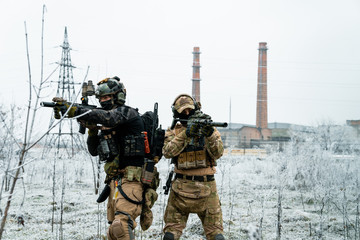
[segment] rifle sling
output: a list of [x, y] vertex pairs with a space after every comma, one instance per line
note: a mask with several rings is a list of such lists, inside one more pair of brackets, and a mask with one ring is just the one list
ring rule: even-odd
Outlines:
[[139, 205], [143, 204], [144, 202], [144, 198], [140, 201], [136, 201], [128, 197], [124, 191], [123, 191], [121, 187], [121, 182], [117, 187], [122, 196], [128, 201], [134, 204]]

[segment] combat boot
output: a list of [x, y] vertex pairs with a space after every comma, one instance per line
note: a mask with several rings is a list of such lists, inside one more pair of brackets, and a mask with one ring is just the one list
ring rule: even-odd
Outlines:
[[224, 236], [222, 234], [218, 234], [215, 236], [215, 240], [225, 240]]
[[164, 236], [163, 240], [174, 240], [175, 238], [174, 239], [174, 234], [169, 232], [166, 232]]

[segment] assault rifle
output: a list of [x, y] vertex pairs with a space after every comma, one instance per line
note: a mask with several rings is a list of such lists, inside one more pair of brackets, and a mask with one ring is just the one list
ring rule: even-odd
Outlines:
[[222, 127], [226, 127], [228, 126], [227, 122], [214, 122], [212, 121], [210, 116], [206, 114], [205, 114], [199, 110], [197, 110], [196, 112], [187, 119], [174, 118], [171, 127], [172, 130], [178, 121], [183, 122], [190, 122], [194, 124], [198, 124], [200, 127], [200, 128], [205, 126]]
[[165, 186], [163, 186], [165, 196], [166, 195], [167, 195], [171, 187], [173, 176], [174, 172], [174, 168], [173, 170], [172, 168], [170, 172], [167, 180]]
[[151, 155], [152, 155], [150, 159], [154, 159], [157, 163], [159, 161], [162, 156], [162, 150], [164, 139], [165, 134], [165, 130], [163, 130], [161, 124], [159, 127], [158, 108], [158, 104], [157, 101], [154, 105], [154, 109], [153, 113], [154, 119], [153, 125], [151, 127], [150, 146], [151, 144]]
[[213, 122], [210, 116], [204, 113], [199, 110], [196, 110], [194, 114], [192, 115], [187, 119], [174, 118], [171, 127], [171, 129], [173, 129], [178, 121], [182, 122], [186, 122], [188, 124], [194, 124], [199, 126], [198, 131], [195, 135], [191, 137], [191, 141], [188, 145], [195, 145], [195, 137], [197, 137], [199, 141], [200, 146], [204, 144], [204, 140], [202, 132], [201, 134], [201, 129], [206, 126], [219, 127], [226, 127], [229, 125], [225, 122]]
[[[49, 107], [53, 108], [57, 107], [61, 108], [62, 106], [63, 108], [66, 103], [69, 107], [72, 103], [72, 106], [85, 108], [91, 110], [89, 109], [94, 109], [98, 107], [95, 105], [86, 105], [75, 103], [67, 102], [65, 99], [57, 97], [55, 97], [51, 100], [54, 102], [42, 102], [39, 104], [43, 107]], [[80, 122], [79, 133], [84, 134], [85, 134], [85, 127]]]
[[88, 109], [94, 109], [98, 107], [95, 105], [86, 105], [75, 103], [67, 102], [65, 99], [57, 97], [55, 97], [51, 100], [54, 102], [42, 102], [39, 104], [43, 107], [52, 107], [50, 108], [59, 107], [64, 107], [65, 104], [68, 104], [70, 106], [72, 103], [72, 106], [80, 107]]
[[[94, 86], [91, 80], [89, 80], [88, 83], [84, 82], [82, 88], [82, 96], [81, 98], [82, 104], [74, 103], [73, 104], [73, 106], [78, 107], [80, 107], [88, 109], [94, 109], [98, 107], [95, 105], [89, 105], [88, 102], [88, 96], [91, 96], [95, 94], [94, 87]], [[52, 107], [50, 108], [60, 107], [58, 108], [64, 107], [64, 104], [68, 104], [70, 106], [72, 103], [68, 102], [64, 99], [60, 97], [54, 97], [51, 102], [42, 102], [39, 104], [43, 107]], [[86, 130], [85, 126], [81, 123], [80, 124], [79, 131], [81, 134], [85, 134], [85, 130]]]

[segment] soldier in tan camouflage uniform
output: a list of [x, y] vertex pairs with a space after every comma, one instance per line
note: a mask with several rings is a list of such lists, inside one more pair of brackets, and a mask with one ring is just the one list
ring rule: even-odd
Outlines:
[[190, 96], [186, 94], [182, 94], [176, 98], [172, 106], [174, 117], [184, 120], [177, 123], [166, 131], [163, 151], [163, 155], [167, 158], [172, 158], [172, 163], [176, 164], [174, 171], [176, 174], [171, 189], [164, 217], [165, 224], [164, 231], [165, 235], [163, 240], [175, 240], [179, 239], [188, 219], [189, 213], [196, 213], [201, 220], [207, 240], [224, 240], [223, 231], [223, 224], [221, 206], [218, 195], [214, 175], [216, 171], [216, 159], [219, 159], [223, 153], [223, 145], [220, 134], [216, 128], [211, 126], [202, 127], [187, 120], [195, 111], [199, 112], [200, 108], [199, 104]]

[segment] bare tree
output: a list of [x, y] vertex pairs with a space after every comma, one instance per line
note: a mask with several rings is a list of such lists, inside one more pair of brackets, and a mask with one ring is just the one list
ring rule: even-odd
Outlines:
[[62, 190], [60, 206], [60, 240], [63, 240], [64, 238], [63, 224], [64, 218], [63, 220], [64, 211], [64, 207], [65, 189], [66, 184], [65, 177], [65, 165], [63, 161], [63, 165], [62, 184]]
[[276, 230], [276, 240], [280, 240], [281, 239], [282, 223], [282, 186], [279, 186], [278, 189], [278, 200], [277, 207], [278, 211], [277, 213]]
[[[12, 174], [12, 180], [7, 201], [5, 207], [4, 214], [1, 221], [0, 230], [0, 239], [2, 239], [2, 235], [4, 231], [7, 218], [15, 188], [18, 179], [22, 177], [20, 175], [23, 170], [23, 166], [25, 163], [25, 158], [28, 151], [33, 147], [49, 132], [57, 125], [63, 120], [67, 113], [67, 111], [58, 122], [51, 127], [40, 137], [32, 143], [29, 142], [31, 136], [34, 120], [30, 126], [30, 123], [32, 110], [36, 112], [37, 106], [32, 107], [32, 89], [33, 87], [32, 82], [32, 78], [30, 64], [30, 60], [28, 44], [28, 35], [26, 26], [26, 22], [24, 22], [25, 30], [26, 49], [28, 64], [29, 86], [29, 95], [26, 116], [24, 131], [24, 136], [21, 145], [16, 138], [11, 134], [11, 130], [6, 125], [4, 117], [0, 113], [1, 120], [6, 127], [8, 133], [12, 138], [17, 145], [19, 149], [19, 155], [16, 167], [11, 170], [15, 172], [15, 174]], [[42, 88], [43, 81], [42, 80], [38, 89], [36, 97], [37, 97], [36, 104], [37, 104], [40, 97], [39, 93]], [[32, 119], [36, 118], [36, 114], [32, 114]], [[69, 109], [73, 106], [72, 102]], [[85, 80], [87, 73], [84, 79]], [[80, 92], [79, 90], [78, 96]]]
[[[2, 219], [0, 229], [0, 238], [1, 240], [2, 236], [4, 229], [7, 217], [7, 216], [10, 206], [15, 187], [21, 171], [24, 160], [25, 155], [27, 150], [28, 129], [29, 117], [31, 109], [32, 94], [31, 87], [31, 75], [30, 64], [28, 64], [29, 75], [29, 97], [27, 113], [26, 118], [26, 123], [25, 127], [24, 140], [22, 145], [17, 167], [10, 190], [8, 199], [6, 205], [3, 218]], [[28, 63], [29, 63], [28, 41], [27, 38], [26, 21], [25, 24], [25, 31], [26, 41], [27, 53]]]

